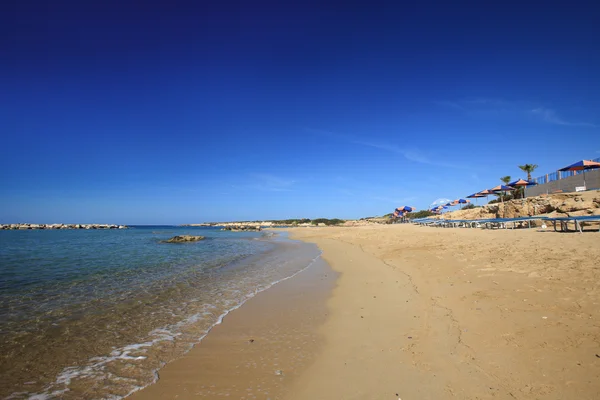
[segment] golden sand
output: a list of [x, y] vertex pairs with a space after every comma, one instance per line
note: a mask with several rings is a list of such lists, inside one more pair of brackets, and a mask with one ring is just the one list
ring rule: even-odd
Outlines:
[[[323, 311], [318, 304], [326, 298], [324, 288], [305, 291], [314, 295], [296, 297], [286, 295], [311, 280], [301, 281], [299, 275], [259, 295], [234, 312], [184, 359], [174, 362], [162, 370], [160, 382], [139, 393], [138, 398], [224, 398], [218, 392], [208, 393], [205, 387], [231, 385], [245, 390], [230, 394], [230, 398], [343, 399], [600, 399], [600, 234], [595, 232], [581, 234], [512, 230], [447, 229], [400, 225], [348, 228], [311, 228], [290, 230], [294, 238], [316, 243], [323, 251], [324, 258], [340, 275]], [[282, 346], [266, 341], [261, 349], [247, 358], [248, 338], [260, 331], [269, 332], [275, 325], [288, 344], [306, 336], [306, 347]], [[273, 378], [272, 355], [292, 361], [298, 352], [303, 352], [305, 361], [289, 376]], [[268, 366], [260, 371], [247, 362], [260, 359]], [[306, 327], [306, 306], [316, 318]], [[230, 372], [233, 364], [243, 371], [236, 375]], [[261, 392], [255, 390], [257, 379], [261, 382]]]

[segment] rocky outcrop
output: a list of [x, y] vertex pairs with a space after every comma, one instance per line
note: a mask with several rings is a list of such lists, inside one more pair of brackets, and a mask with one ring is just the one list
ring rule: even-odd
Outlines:
[[448, 219], [464, 219], [469, 220], [491, 218], [513, 218], [542, 215], [557, 216], [571, 216], [600, 215], [600, 191], [588, 191], [590, 192], [567, 193], [544, 195], [522, 199], [511, 200], [503, 203], [497, 203], [466, 210], [458, 210], [444, 214], [441, 218]]
[[200, 241], [205, 239], [205, 237], [203, 236], [183, 235], [179, 235], [171, 238], [167, 240], [163, 241], [163, 243], [184, 243], [195, 242]]
[[124, 225], [95, 224], [33, 224], [23, 223], [21, 224], [0, 224], [0, 230], [26, 230], [49, 229], [115, 229], [127, 229], [128, 227]]

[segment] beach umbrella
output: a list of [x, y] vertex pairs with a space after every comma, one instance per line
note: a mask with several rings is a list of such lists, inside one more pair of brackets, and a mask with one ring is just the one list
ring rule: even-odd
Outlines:
[[440, 213], [442, 209], [442, 206], [438, 206], [431, 208], [431, 211], [437, 214], [438, 213]]
[[519, 180], [516, 180], [507, 184], [507, 185], [513, 187], [522, 186], [526, 186], [530, 183], [528, 181], [521, 179], [517, 179]]
[[522, 187], [525, 188], [529, 186], [537, 185], [537, 183], [533, 181], [527, 181], [522, 179], [518, 179], [518, 180], [508, 183], [508, 186], [516, 188], [518, 187]]
[[485, 197], [487, 201], [487, 199], [489, 195], [493, 194], [495, 193], [488, 189], [485, 189], [481, 191], [476, 194], [481, 195], [481, 197]]
[[495, 193], [502, 192], [513, 191], [516, 189], [512, 187], [504, 185], [499, 185], [491, 189], [489, 189], [490, 192]]
[[430, 204], [430, 207], [436, 207], [441, 206], [451, 201], [451, 199], [445, 198], [438, 198]]
[[484, 197], [486, 196], [482, 194], [478, 192], [479, 193], [470, 194], [472, 195], [467, 196], [467, 198], [477, 198]]
[[408, 212], [412, 212], [416, 210], [414, 207], [407, 206], [404, 206], [396, 208], [394, 212], [397, 213], [400, 218], [404, 218]]
[[478, 192], [479, 193], [470, 194], [472, 195], [467, 196], [467, 198], [475, 198], [477, 203], [477, 199], [479, 198], [486, 197], [486, 196]]
[[395, 219], [402, 218], [404, 217], [404, 213], [396, 209], [392, 214], [390, 217], [390, 218]]
[[505, 193], [509, 191], [513, 191], [517, 189], [514, 188], [509, 186], [503, 185], [499, 185], [491, 189], [488, 190], [492, 192], [493, 193], [499, 193], [503, 192]]
[[463, 198], [455, 200], [458, 204], [460, 204], [461, 209], [462, 209], [462, 205], [465, 204], [470, 203], [470, 201], [466, 199], [461, 199]]
[[451, 200], [447, 198], [438, 198], [429, 205], [430, 209], [437, 208], [439, 212], [440, 210], [441, 212], [442, 208], [446, 203], [451, 202]]
[[583, 171], [584, 188], [585, 186], [587, 191], [587, 188], [585, 178], [585, 171], [587, 170], [600, 168], [600, 163], [595, 161], [587, 160], [583, 160], [575, 163], [566, 167], [560, 169], [557, 171]]

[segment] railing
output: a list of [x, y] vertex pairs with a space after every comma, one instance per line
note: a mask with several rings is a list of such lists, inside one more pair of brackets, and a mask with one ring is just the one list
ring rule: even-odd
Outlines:
[[[557, 171], [555, 172], [551, 173], [532, 179], [538, 184], [543, 184], [576, 175], [583, 173], [583, 171]], [[591, 161], [600, 162], [600, 158], [596, 158]]]

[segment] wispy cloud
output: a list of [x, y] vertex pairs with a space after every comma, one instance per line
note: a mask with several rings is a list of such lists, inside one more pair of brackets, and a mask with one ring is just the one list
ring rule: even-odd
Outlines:
[[366, 141], [360, 140], [354, 137], [320, 129], [305, 128], [305, 132], [327, 137], [354, 144], [377, 149], [400, 155], [406, 159], [413, 162], [435, 166], [461, 169], [466, 167], [460, 165], [449, 163], [435, 159], [421, 150], [414, 148], [406, 148], [383, 142]]
[[502, 116], [521, 115], [521, 116], [532, 115], [547, 123], [564, 126], [596, 128], [600, 127], [600, 125], [588, 122], [580, 121], [575, 121], [562, 117], [554, 110], [532, 102], [515, 100], [506, 100], [495, 98], [474, 98], [468, 99], [449, 101], [434, 101], [433, 104], [445, 108], [472, 115]]
[[435, 166], [451, 168], [465, 168], [462, 166], [433, 159], [425, 153], [417, 149], [403, 148], [392, 144], [372, 142], [368, 142], [353, 140], [352, 143], [364, 146], [378, 149], [397, 154], [402, 156], [408, 160], [413, 162]]
[[295, 180], [269, 174], [256, 173], [248, 175], [247, 184], [243, 185], [231, 185], [231, 187], [235, 189], [252, 190], [276, 192], [285, 192], [292, 191]]
[[542, 107], [538, 107], [530, 111], [531, 113], [540, 117], [546, 122], [558, 125], [580, 127], [585, 127], [596, 128], [600, 127], [600, 126], [595, 124], [586, 122], [570, 121], [564, 119], [559, 116], [554, 110]]

